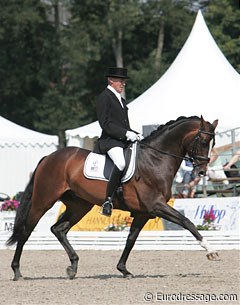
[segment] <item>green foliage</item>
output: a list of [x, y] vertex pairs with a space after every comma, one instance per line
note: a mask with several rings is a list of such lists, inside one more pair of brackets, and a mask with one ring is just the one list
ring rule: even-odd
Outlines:
[[239, 53], [240, 45], [240, 10], [238, 1], [234, 0], [223, 0], [219, 1], [215, 0], [211, 0], [207, 8], [206, 15], [206, 20], [209, 26], [211, 32], [219, 46], [222, 51], [229, 61], [238, 72], [240, 72], [240, 51]]
[[55, 45], [56, 37], [54, 29], [49, 23], [46, 18], [45, 7], [40, 1], [32, 0], [19, 1], [13, 0], [1, 1], [0, 38], [0, 73], [0, 91], [1, 115], [27, 126], [32, 126], [32, 116], [37, 103], [41, 100], [42, 94], [47, 85], [49, 77], [53, 77], [56, 69], [55, 64], [56, 52]]
[[[60, 145], [64, 147], [64, 130], [68, 129], [69, 125], [72, 125], [72, 121], [76, 122], [82, 119], [84, 123], [84, 119], [86, 112], [78, 101], [77, 102], [76, 96], [72, 95], [69, 91], [69, 86], [66, 84], [59, 83], [61, 84], [54, 84], [48, 89], [43, 96], [44, 103], [42, 103], [37, 107], [36, 112], [36, 116], [35, 127], [46, 133], [53, 133], [59, 135], [60, 139]], [[72, 127], [78, 127], [77, 123], [76, 125]]]

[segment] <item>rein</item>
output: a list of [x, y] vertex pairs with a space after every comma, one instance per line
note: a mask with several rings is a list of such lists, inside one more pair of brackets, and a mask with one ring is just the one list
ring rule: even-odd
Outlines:
[[186, 157], [186, 156], [184, 157], [180, 156], [167, 152], [157, 149], [148, 144], [144, 143], [138, 142], [140, 146], [144, 146], [157, 152], [167, 155], [177, 158], [179, 158], [183, 160], [192, 162], [193, 164], [194, 160], [192, 157]]
[[188, 156], [182, 156], [176, 155], [172, 153], [166, 152], [155, 148], [148, 144], [138, 141], [139, 145], [141, 146], [141, 145], [160, 153], [177, 158], [187, 161], [190, 161], [193, 165], [195, 167], [199, 166], [201, 164], [195, 164], [195, 160], [204, 161], [205, 161], [209, 162], [211, 158], [198, 155], [195, 154], [196, 146], [197, 146], [197, 142], [199, 139], [199, 135], [202, 133], [208, 135], [209, 135], [214, 138], [215, 134], [211, 132], [206, 131], [199, 129], [197, 133], [193, 139], [192, 138], [193, 145], [192, 152], [191, 150], [192, 157]]

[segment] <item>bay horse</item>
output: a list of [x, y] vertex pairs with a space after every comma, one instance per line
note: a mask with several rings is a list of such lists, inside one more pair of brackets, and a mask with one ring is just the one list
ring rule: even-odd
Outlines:
[[[122, 185], [124, 204], [117, 196], [114, 201], [114, 207], [130, 211], [133, 219], [123, 252], [117, 265], [117, 269], [126, 277], [134, 276], [126, 269], [126, 262], [138, 236], [143, 227], [150, 218], [160, 217], [177, 224], [190, 231], [207, 253], [208, 259], [217, 259], [218, 254], [215, 250], [211, 249], [208, 243], [200, 234], [193, 223], [179, 212], [167, 204], [171, 196], [171, 186], [177, 171], [183, 159], [188, 158], [193, 164], [196, 174], [205, 175], [212, 143], [215, 136], [215, 129], [219, 120], [215, 120], [212, 124], [200, 117], [180, 117], [174, 121], [170, 121], [164, 125], [161, 125], [147, 137], [138, 143], [139, 147], [137, 158], [137, 165], [133, 177]], [[22, 277], [20, 270], [20, 263], [23, 247], [40, 219], [59, 199], [67, 206], [65, 211], [51, 228], [52, 233], [56, 236], [68, 255], [71, 264], [67, 269], [68, 279], [73, 279], [77, 272], [79, 258], [67, 239], [67, 234], [71, 227], [90, 211], [94, 204], [102, 205], [104, 201], [107, 183], [105, 181], [91, 180], [86, 178], [83, 173], [84, 162], [90, 151], [76, 147], [67, 147], [56, 151], [42, 159], [37, 166], [25, 190], [16, 215], [13, 232], [6, 244], [11, 245], [17, 242], [15, 253], [11, 264], [14, 274], [13, 280], [17, 280]]]

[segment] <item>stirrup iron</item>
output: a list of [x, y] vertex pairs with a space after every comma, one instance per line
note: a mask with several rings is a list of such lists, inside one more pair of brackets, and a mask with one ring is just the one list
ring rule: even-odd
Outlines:
[[100, 213], [101, 214], [105, 216], [110, 217], [112, 213], [113, 206], [111, 198], [108, 198], [107, 201], [104, 202], [101, 208]]

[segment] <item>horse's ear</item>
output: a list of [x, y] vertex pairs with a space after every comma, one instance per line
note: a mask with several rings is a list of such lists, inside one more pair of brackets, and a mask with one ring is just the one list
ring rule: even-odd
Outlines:
[[[202, 114], [200, 120], [201, 118], [201, 128], [205, 128], [203, 127], [206, 126], [206, 121], [204, 120]], [[212, 124], [213, 128], [215, 129], [217, 127], [218, 123], [218, 119], [216, 119]]]
[[204, 121], [202, 114], [200, 118], [201, 122], [201, 128], [204, 128], [205, 122], [206, 124], [205, 119]]
[[215, 129], [217, 127], [218, 123], [218, 119], [216, 119], [212, 124], [212, 125], [214, 128]]

